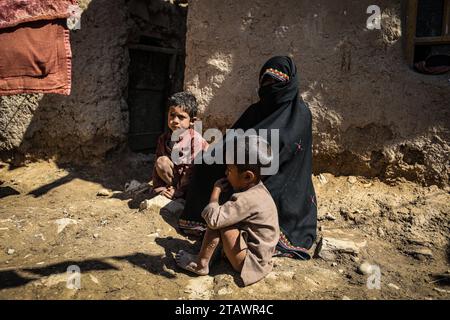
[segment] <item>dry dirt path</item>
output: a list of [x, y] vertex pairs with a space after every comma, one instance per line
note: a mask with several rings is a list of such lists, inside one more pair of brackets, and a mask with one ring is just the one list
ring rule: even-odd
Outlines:
[[[391, 186], [378, 181], [360, 178], [336, 177], [326, 174], [314, 178], [319, 204], [319, 238], [345, 240], [361, 245], [357, 253], [335, 253], [331, 259], [315, 258], [309, 261], [301, 261], [285, 258], [276, 258], [274, 271], [264, 280], [252, 286], [241, 288], [237, 276], [225, 261], [219, 261], [212, 269], [211, 276], [194, 277], [179, 270], [174, 263], [173, 254], [180, 249], [197, 250], [199, 244], [193, 239], [188, 239], [176, 231], [176, 215], [152, 209], [138, 211], [139, 197], [134, 200], [122, 192], [124, 184], [132, 179], [148, 181], [152, 162], [144, 157], [130, 157], [126, 159], [117, 159], [97, 168], [78, 168], [58, 166], [55, 162], [38, 162], [14, 169], [2, 164], [0, 170], [0, 299], [9, 299], [450, 299], [450, 289], [448, 285], [450, 200], [449, 192], [435, 187], [421, 187], [409, 182], [399, 182]], [[365, 260], [380, 269], [380, 289], [369, 289], [366, 280], [375, 273], [363, 274], [357, 270]], [[81, 271], [80, 290], [68, 289], [66, 270], [69, 265], [77, 265]], [[108, 189], [108, 196], [97, 195], [100, 189]]]

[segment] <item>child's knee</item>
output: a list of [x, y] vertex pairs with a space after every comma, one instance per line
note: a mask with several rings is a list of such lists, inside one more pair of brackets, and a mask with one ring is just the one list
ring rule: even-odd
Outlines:
[[155, 165], [156, 171], [158, 175], [166, 184], [171, 185], [173, 181], [174, 174], [173, 170], [174, 166], [173, 162], [166, 156], [162, 156], [156, 159]]
[[233, 268], [237, 271], [241, 271], [247, 252], [247, 245], [246, 241], [245, 232], [239, 229], [235, 226], [231, 226], [220, 230], [222, 243], [225, 253]]
[[158, 157], [155, 164], [157, 169], [161, 170], [162, 171], [166, 171], [173, 168], [174, 166], [173, 162], [171, 161], [169, 157], [165, 156], [160, 156], [162, 157]]
[[158, 158], [157, 159], [155, 164], [157, 173], [161, 176], [173, 176], [173, 171], [174, 165], [172, 161], [166, 156], [162, 156]]

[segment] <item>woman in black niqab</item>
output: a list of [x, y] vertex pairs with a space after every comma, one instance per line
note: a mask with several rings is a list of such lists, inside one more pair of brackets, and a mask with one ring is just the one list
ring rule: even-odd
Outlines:
[[[265, 177], [263, 181], [277, 205], [281, 235], [277, 248], [276, 255], [305, 259], [309, 259], [308, 249], [312, 246], [316, 238], [317, 216], [317, 206], [315, 193], [312, 181], [312, 119], [310, 110], [299, 94], [297, 72], [296, 67], [292, 59], [286, 56], [277, 56], [268, 60], [263, 66], [260, 73], [260, 87], [258, 93], [260, 101], [250, 106], [231, 128], [236, 129], [279, 129], [279, 169], [276, 174]], [[193, 178], [187, 194], [185, 208], [179, 222], [180, 229], [187, 231], [194, 230], [203, 231], [206, 226], [200, 214], [208, 203], [210, 193], [215, 181], [224, 176], [225, 166], [216, 164], [210, 165], [203, 164], [195, 166]]]

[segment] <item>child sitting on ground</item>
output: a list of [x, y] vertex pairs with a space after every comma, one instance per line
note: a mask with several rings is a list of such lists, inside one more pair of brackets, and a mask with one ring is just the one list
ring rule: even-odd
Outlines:
[[[226, 177], [216, 181], [211, 194], [210, 201], [201, 214], [208, 226], [202, 242], [200, 253], [196, 256], [180, 250], [175, 258], [178, 265], [182, 268], [200, 275], [205, 275], [209, 273], [209, 262], [220, 241], [224, 252], [235, 271], [239, 272], [245, 286], [250, 285], [264, 278], [272, 269], [272, 257], [280, 235], [276, 206], [269, 192], [261, 180], [261, 167], [270, 165], [271, 157], [270, 147], [267, 142], [256, 136], [251, 136], [246, 138], [242, 137], [237, 139], [234, 149], [236, 151], [236, 146], [244, 146], [245, 154], [245, 164], [238, 164], [227, 159], [227, 169], [225, 173]], [[228, 189], [230, 185], [235, 193], [223, 205], [219, 205], [220, 194]], [[257, 164], [249, 164], [248, 159], [256, 159]], [[266, 147], [261, 147], [263, 143]]]
[[208, 148], [208, 144], [204, 138], [192, 128], [197, 118], [198, 105], [195, 97], [190, 92], [180, 92], [172, 95], [168, 100], [168, 123], [169, 131], [161, 135], [157, 142], [155, 158], [155, 163], [152, 176], [153, 186], [152, 193], [162, 195], [170, 199], [184, 198], [187, 186], [191, 177], [194, 159], [200, 151], [204, 151]]

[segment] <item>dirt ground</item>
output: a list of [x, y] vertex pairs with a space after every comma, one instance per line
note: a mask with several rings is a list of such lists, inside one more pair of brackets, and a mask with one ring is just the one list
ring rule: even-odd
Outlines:
[[[149, 181], [152, 163], [148, 157], [134, 155], [111, 160], [91, 168], [80, 168], [42, 161], [11, 169], [6, 163], [0, 166], [0, 299], [353, 299], [450, 299], [449, 273], [450, 253], [450, 192], [434, 186], [424, 187], [405, 181], [398, 181], [389, 185], [379, 181], [356, 177], [337, 177], [327, 174], [314, 177], [319, 206], [319, 241], [323, 236], [353, 241], [362, 244], [358, 254], [338, 253], [332, 262], [318, 257], [305, 262], [287, 258], [275, 258], [275, 268], [268, 277], [256, 284], [242, 289], [238, 278], [226, 261], [216, 261], [209, 276], [194, 277], [177, 269], [172, 255], [180, 249], [194, 252], [199, 248], [199, 242], [179, 234], [176, 227], [177, 217], [164, 211], [138, 209], [142, 195], [134, 198], [123, 192], [125, 183], [133, 179], [143, 182]], [[372, 274], [362, 274], [358, 269], [365, 260], [381, 270], [380, 289], [369, 289], [366, 282]], [[80, 290], [67, 288], [67, 267], [71, 265], [77, 265], [81, 272]], [[102, 188], [110, 191], [108, 196], [97, 195]], [[70, 222], [65, 228], [56, 222]]]

